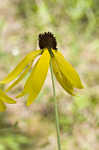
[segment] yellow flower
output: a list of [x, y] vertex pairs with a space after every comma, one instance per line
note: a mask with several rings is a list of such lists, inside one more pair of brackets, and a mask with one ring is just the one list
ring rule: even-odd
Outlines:
[[[57, 46], [56, 40], [52, 33], [48, 32], [49, 33], [40, 34], [39, 37], [39, 44], [40, 50], [36, 50], [29, 53], [25, 57], [16, 67], [12, 72], [8, 74], [8, 75], [4, 80], [0, 81], [1, 84], [5, 84], [10, 82], [16, 79], [6, 90], [7, 92], [13, 87], [21, 81], [30, 69], [32, 69], [31, 73], [24, 86], [24, 88], [22, 92], [16, 97], [18, 97], [25, 96], [23, 95], [28, 94], [27, 106], [28, 105], [29, 105], [35, 100], [39, 93], [41, 89], [46, 78], [50, 62], [51, 61], [52, 61], [52, 65], [54, 74], [55, 74], [56, 78], [60, 84], [64, 89], [66, 91], [70, 94], [73, 95], [75, 95], [74, 89], [76, 88], [81, 89], [83, 88], [83, 86], [79, 77], [79, 76], [75, 70], [72, 66], [72, 65], [67, 62], [62, 54], [58, 51]], [[32, 67], [34, 60], [39, 56], [40, 56], [35, 65]]]
[[12, 99], [13, 98], [8, 97], [0, 88], [0, 109], [1, 113], [3, 111], [5, 111], [6, 107], [4, 103], [12, 104], [17, 102]]

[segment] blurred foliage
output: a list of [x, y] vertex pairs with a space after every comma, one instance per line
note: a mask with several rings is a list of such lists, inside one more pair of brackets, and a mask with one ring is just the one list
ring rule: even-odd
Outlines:
[[[32, 140], [27, 137], [19, 133], [17, 134], [9, 132], [6, 134], [5, 133], [5, 137], [3, 134], [3, 137], [1, 133], [0, 138], [0, 150], [8, 150], [6, 149], [15, 150], [21, 150], [22, 148], [27, 149], [27, 146], [29, 148], [31, 144], [30, 140], [31, 141]], [[6, 130], [5, 132], [7, 132]]]
[[4, 113], [0, 113], [0, 150], [10, 150], [8, 149], [13, 150], [21, 150], [22, 148], [27, 149], [27, 147], [29, 147], [32, 143], [31, 139], [28, 135], [24, 135], [26, 134], [20, 132], [19, 127], [18, 129], [17, 124], [13, 125], [13, 126], [9, 123], [5, 119], [6, 114]]
[[[16, 2], [15, 5], [17, 9], [17, 16], [22, 18], [25, 22], [26, 27], [36, 26], [36, 31], [37, 29], [41, 30], [45, 29], [47, 25], [50, 26], [50, 23], [54, 29], [60, 26], [63, 21], [63, 23], [62, 27], [65, 27], [69, 22], [72, 29], [73, 30], [79, 31], [81, 32], [86, 31], [91, 33], [97, 31], [97, 27], [99, 27], [99, 13], [98, 4], [99, 4], [98, 0], [92, 1], [94, 0], [60, 0], [62, 1], [56, 0], [52, 0], [48, 1], [44, 0], [45, 1], [37, 0], [28, 0], [30, 1], [24, 0], [20, 0], [22, 1], [18, 1], [16, 6]], [[61, 23], [60, 20], [60, 16], [61, 18]]]

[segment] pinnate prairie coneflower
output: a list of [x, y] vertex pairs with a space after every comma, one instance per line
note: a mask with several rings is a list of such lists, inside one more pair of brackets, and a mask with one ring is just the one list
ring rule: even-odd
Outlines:
[[[84, 88], [83, 87], [79, 76], [75, 69], [74, 69], [70, 63], [66, 61], [64, 57], [58, 49], [56, 39], [52, 33], [48, 32], [46, 34], [46, 32], [44, 33], [39, 35], [39, 45], [40, 49], [28, 53], [15, 68], [12, 72], [9, 73], [7, 77], [5, 77], [1, 82], [0, 80], [0, 84], [5, 84], [9, 83], [13, 81], [13, 82], [6, 90], [7, 93], [13, 87], [21, 81], [29, 71], [30, 70], [32, 70], [24, 86], [24, 87], [23, 91], [16, 97], [20, 97], [23, 96], [27, 94], [28, 96], [27, 105], [30, 105], [37, 97], [41, 89], [46, 78], [49, 66], [51, 60], [52, 66], [52, 68], [56, 78], [60, 84], [64, 89], [66, 91], [70, 94], [73, 95], [75, 95], [75, 88], [80, 89]], [[34, 60], [39, 56], [40, 56], [34, 66], [32, 65], [34, 62]]]

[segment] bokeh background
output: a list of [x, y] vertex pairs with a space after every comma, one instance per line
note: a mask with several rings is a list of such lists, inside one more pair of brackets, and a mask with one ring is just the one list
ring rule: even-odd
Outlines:
[[[62, 150], [99, 150], [99, 0], [49, 0], [51, 1], [43, 0], [0, 0], [0, 79], [7, 75], [16, 65], [29, 51], [34, 50], [38, 48], [38, 34], [46, 31], [50, 31], [54, 33], [57, 39], [58, 44], [58, 48], [64, 55], [67, 60], [75, 67], [79, 74], [86, 89], [81, 90], [78, 96], [73, 97], [67, 94], [60, 86], [56, 81], [57, 100], [59, 105], [60, 124], [61, 132], [61, 140]], [[37, 99], [30, 107], [26, 107], [25, 103], [27, 98], [21, 98], [17, 100], [17, 104], [7, 105], [7, 109], [6, 112], [0, 113], [0, 150], [57, 150], [56, 136], [55, 123], [54, 111], [54, 107], [51, 84], [50, 73], [48, 71], [48, 75], [45, 83]], [[18, 92], [22, 90], [27, 77], [23, 81], [10, 92], [9, 93], [10, 97], [14, 97]], [[0, 88], [5, 89], [7, 86], [0, 86]]]

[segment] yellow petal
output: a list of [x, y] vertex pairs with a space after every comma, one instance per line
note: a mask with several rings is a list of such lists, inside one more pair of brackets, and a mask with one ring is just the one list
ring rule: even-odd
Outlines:
[[0, 84], [3, 84], [8, 83], [16, 78], [25, 68], [31, 61], [35, 61], [34, 60], [41, 52], [41, 50], [35, 50], [37, 51], [33, 51], [27, 54], [23, 60], [17, 65], [13, 71], [9, 73], [7, 77], [5, 77], [1, 82], [0, 80]]
[[19, 93], [16, 97], [17, 98], [23, 97], [26, 93], [25, 91], [24, 93], [24, 89], [23, 91]]
[[55, 61], [54, 57], [52, 57], [52, 63], [53, 71], [55, 75], [57, 80], [58, 80], [60, 84], [64, 89], [65, 90], [70, 94], [74, 96], [75, 95], [74, 90], [71, 83], [68, 81], [61, 71], [58, 65], [57, 64], [56, 59]]
[[31, 103], [32, 105], [32, 103], [36, 98], [38, 94], [35, 92], [31, 93], [30, 93], [27, 100], [27, 105], [28, 107]]
[[50, 55], [47, 49], [46, 48], [38, 61], [34, 67], [30, 75], [30, 76], [27, 81], [24, 88], [24, 91], [29, 94], [29, 99], [28, 97], [27, 105], [30, 105], [35, 99], [39, 93], [42, 87], [46, 77], [48, 71], [50, 59]]
[[0, 88], [0, 99], [4, 102], [11, 104], [16, 103], [16, 101], [15, 101], [4, 93]]
[[5, 111], [6, 107], [4, 103], [0, 100], [0, 112], [1, 112]]
[[44, 50], [44, 51], [37, 63], [35, 68], [31, 74], [29, 78], [29, 82], [28, 80], [26, 88], [27, 92], [31, 95], [29, 96], [34, 95], [28, 99], [27, 104], [28, 105], [30, 105], [35, 99], [39, 93], [42, 87], [46, 77], [48, 71], [50, 59], [50, 55], [48, 51], [49, 50]]
[[30, 69], [32, 65], [32, 62], [25, 70], [23, 73], [22, 72], [18, 79], [11, 84], [6, 90], [6, 92], [7, 92], [13, 88], [15, 86], [23, 79]]
[[[31, 81], [32, 76], [31, 78], [29, 77], [26, 82], [24, 88], [24, 90], [17, 95], [16, 98], [18, 98], [22, 97], [29, 92], [26, 91], [28, 91], [28, 87]], [[39, 61], [38, 60], [32, 70], [32, 75], [33, 73], [34, 72], [37, 65]], [[30, 76], [31, 76], [31, 75], [30, 74]]]
[[72, 67], [72, 65], [67, 62], [64, 57], [59, 51], [54, 51], [53, 49], [54, 57], [55, 58], [60, 69], [63, 74], [72, 85], [75, 89], [76, 88], [82, 89], [83, 87], [83, 85], [82, 84], [79, 76], [75, 69]]

